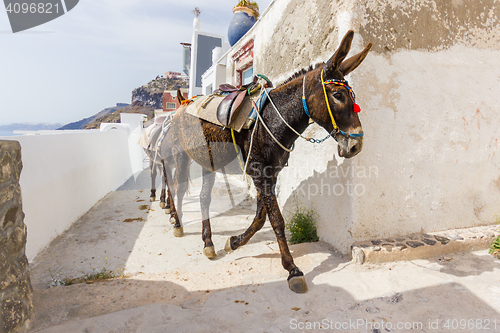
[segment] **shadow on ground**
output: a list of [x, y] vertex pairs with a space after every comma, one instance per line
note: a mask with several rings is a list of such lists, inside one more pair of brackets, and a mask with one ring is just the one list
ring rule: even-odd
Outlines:
[[[149, 203], [149, 180], [146, 172], [106, 197], [30, 263], [34, 290], [34, 317], [31, 331], [54, 332], [276, 332], [306, 331], [379, 332], [450, 332], [457, 325], [473, 323], [474, 327], [464, 331], [481, 332], [488, 324], [491, 332], [500, 331], [500, 321], [496, 309], [500, 308], [500, 262], [482, 252], [474, 254], [457, 254], [444, 261], [439, 258], [377, 265], [356, 265], [323, 242], [294, 245], [290, 246], [295, 262], [304, 272], [310, 290], [305, 294], [296, 294], [289, 290], [275, 238], [269, 223], [244, 246], [227, 255], [222, 249], [227, 237], [243, 232], [250, 225], [256, 207], [245, 202], [231, 210], [223, 210], [211, 223], [218, 259], [211, 261], [202, 255], [201, 223], [197, 222], [197, 200], [187, 200], [186, 214], [191, 214], [192, 222], [185, 225], [185, 237], [175, 239], [166, 215], [156, 202]], [[74, 277], [102, 267], [112, 270], [125, 270], [129, 277], [105, 282], [47, 288], [57, 276]]]
[[[189, 279], [196, 279], [190, 274], [178, 272], [176, 282], [170, 281], [174, 277], [166, 273], [163, 281], [125, 279], [88, 285], [84, 284], [40, 290], [35, 290], [35, 308], [36, 314], [33, 331], [52, 332], [133, 332], [281, 332], [302, 331], [321, 332], [325, 331], [364, 332], [450, 332], [462, 325], [469, 332], [478, 332], [489, 326], [492, 332], [499, 329], [494, 321], [498, 316], [498, 312], [468, 287], [463, 284], [444, 279], [439, 283], [422, 287], [415, 273], [420, 273], [421, 278], [429, 279], [429, 272], [444, 275], [448, 274], [410, 264], [403, 268], [387, 265], [368, 268], [351, 264], [344, 258], [329, 251], [325, 245], [304, 244], [292, 247], [297, 258], [320, 255], [325, 259], [314, 265], [306, 275], [309, 288], [308, 293], [300, 295], [289, 291], [286, 281], [286, 275], [276, 280], [277, 274], [268, 282], [250, 283], [223, 288], [213, 288], [213, 281], [235, 274], [246, 275], [265, 275], [266, 271], [255, 263], [266, 263], [272, 259], [278, 264], [275, 256], [258, 255], [239, 259], [233, 263], [249, 260], [253, 263], [253, 269], [238, 272], [238, 265], [230, 264], [205, 272], [204, 282], [194, 286], [189, 283]], [[498, 271], [498, 263], [479, 256], [482, 268], [476, 273]], [[402, 286], [395, 286], [394, 276], [415, 285], [409, 289]], [[380, 288], [385, 283], [387, 288]]]

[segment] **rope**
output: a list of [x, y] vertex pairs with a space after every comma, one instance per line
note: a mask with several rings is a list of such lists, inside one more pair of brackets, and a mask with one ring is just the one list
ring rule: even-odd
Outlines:
[[308, 141], [310, 139], [305, 137], [298, 132], [291, 126], [288, 124], [282, 116], [277, 108], [270, 97], [266, 89], [266, 93], [268, 97], [268, 98], [270, 101], [275, 110], [281, 119], [286, 125], [289, 128], [296, 134], [302, 138]]
[[[325, 138], [321, 139], [307, 138], [293, 128], [283, 117], [274, 103], [266, 89], [262, 84], [260, 96], [264, 92], [266, 93], [269, 100], [277, 114], [287, 127], [300, 137], [311, 143], [321, 143], [328, 139], [332, 134], [328, 134]], [[231, 129], [231, 134], [236, 153], [241, 167], [244, 173], [246, 173], [250, 155], [253, 147], [253, 138], [259, 121], [257, 121], [252, 131], [249, 148], [244, 166], [239, 155], [239, 151], [236, 142], [233, 129]], [[264, 128], [275, 142], [284, 150], [290, 153], [294, 150], [294, 146], [290, 149], [281, 144], [268, 128], [260, 114], [260, 110], [253, 100], [252, 104], [256, 111], [257, 118], [262, 124]], [[326, 91], [325, 84], [323, 77], [323, 71], [322, 69], [321, 76], [323, 89], [328, 110], [335, 130], [339, 130], [334, 119], [329, 103]], [[305, 112], [310, 117], [307, 106], [305, 95], [305, 79], [306, 75], [304, 75], [302, 97]], [[256, 76], [269, 82], [269, 81], [265, 76], [257, 74]], [[358, 136], [357, 134], [352, 136]], [[333, 82], [327, 81], [329, 83]]]
[[[305, 81], [306, 75], [304, 75], [303, 80], [303, 89], [302, 100], [305, 113], [310, 117], [310, 113], [307, 106], [307, 103], [305, 95]], [[330, 136], [330, 134], [328, 134], [325, 138], [321, 139], [307, 138], [306, 140], [311, 143], [321, 143], [328, 139]]]
[[241, 167], [243, 172], [245, 172], [245, 170], [240, 156], [238, 147], [236, 143], [234, 132], [234, 130], [235, 129], [231, 128], [231, 134], [233, 142], [233, 143], [237, 156], [240, 166]]
[[[246, 160], [244, 166], [243, 166], [239, 152], [236, 142], [234, 132], [234, 131], [231, 127], [231, 133], [234, 147], [241, 167], [243, 172], [243, 177], [246, 173], [247, 167], [248, 167], [249, 159], [253, 145], [253, 141], [254, 135], [255, 132], [257, 127], [257, 123], [256, 123], [252, 131], [251, 138]], [[264, 90], [266, 90], [263, 85], [258, 84], [261, 91], [259, 97], [259, 101], [261, 97]], [[256, 106], [254, 102], [253, 106], [258, 114], [259, 111]], [[268, 80], [267, 77], [263, 77], [264, 80]], [[258, 73], [257, 75], [259, 77], [260, 77]]]
[[[259, 112], [256, 113], [258, 118], [259, 119], [266, 130], [275, 142], [284, 150], [288, 152], [292, 152], [294, 148], [290, 149], [287, 148], [279, 142], [271, 132], [267, 126], [266, 125]], [[254, 101], [252, 101], [253, 106], [258, 110], [256, 106]], [[268, 96], [269, 98], [269, 95]]]
[[251, 151], [253, 146], [253, 142], [254, 134], [256, 130], [257, 126], [257, 124], [256, 123], [252, 131], [250, 143], [244, 168], [244, 173], [246, 173], [247, 168]]
[[329, 114], [331, 118], [334, 129], [334, 130], [338, 130], [338, 127], [335, 121], [331, 110], [329, 101], [328, 100], [328, 96], [326, 90], [325, 82], [323, 78], [323, 68], [321, 72], [321, 77], [322, 85], [324, 93], [326, 103]]
[[[253, 138], [257, 124], [256, 123], [252, 132], [250, 144], [245, 165], [244, 168], [241, 161], [234, 134], [234, 131], [231, 127], [231, 133], [234, 146], [240, 163], [240, 168], [241, 166], [243, 171], [245, 174], [247, 168], [250, 154], [252, 149], [253, 143]], [[284, 150], [288, 152], [292, 152], [294, 148], [289, 149], [282, 145], [271, 132], [265, 123], [260, 114], [260, 110], [256, 105], [254, 101], [251, 102], [256, 111], [256, 115], [266, 130], [275, 142]], [[274, 104], [271, 99], [266, 89], [265, 89], [263, 85], [261, 87], [261, 96], [262, 94], [262, 90], [265, 91], [269, 99], [280, 117], [286, 125], [296, 133], [299, 135], [301, 134], [296, 131], [284, 120]], [[261, 75], [257, 75], [258, 77], [270, 82], [265, 76]]]
[[[274, 108], [277, 113], [283, 122], [296, 134], [300, 137], [311, 143], [321, 143], [328, 139], [331, 135], [329, 133], [325, 138], [321, 139], [308, 138], [304, 136], [298, 132], [286, 122], [273, 102], [266, 90], [266, 92], [267, 96]], [[306, 101], [305, 96], [305, 79], [306, 75], [304, 75], [303, 84], [303, 96], [302, 96], [304, 108], [306, 112], [306, 114], [310, 117], [308, 110]], [[335, 127], [335, 122], [334, 125]]]
[[[266, 93], [268, 98], [274, 109], [284, 123], [289, 128], [296, 134], [300, 137], [311, 143], [321, 143], [328, 139], [332, 135], [328, 134], [325, 138], [321, 139], [307, 138], [300, 133], [296, 131], [293, 127], [288, 124], [279, 111], [272, 100], [268, 92], [264, 88], [265, 93]], [[257, 112], [258, 119], [262, 122], [263, 126], [277, 144], [283, 149], [288, 152], [292, 152], [294, 148], [290, 149], [283, 146], [274, 136], [270, 131], [266, 125], [261, 117], [259, 112]], [[303, 85], [303, 104], [305, 105], [305, 109], [308, 109], [305, 100], [305, 76], [304, 74]], [[334, 127], [337, 129], [335, 121], [333, 120], [333, 116], [329, 107], [329, 104], [327, 100], [328, 107], [333, 123]], [[255, 109], [259, 111], [254, 102], [252, 102]], [[253, 131], [252, 133], [252, 139], [253, 137]]]
[[[364, 133], [354, 134], [349, 134], [344, 132], [339, 129], [335, 121], [328, 99], [326, 88], [326, 84], [334, 84], [341, 85], [347, 88], [354, 103], [354, 93], [345, 80], [329, 80], [325, 82], [323, 76], [323, 69], [321, 72], [321, 78], [323, 90], [327, 107], [332, 123], [334, 130], [322, 139], [307, 138], [297, 131], [284, 119], [272, 100], [268, 92], [262, 84], [260, 96], [264, 92], [266, 93], [269, 100], [277, 114], [287, 127], [300, 137], [311, 143], [321, 143], [328, 139], [335, 132], [340, 132], [343, 136], [362, 137]], [[256, 111], [257, 117], [273, 140], [284, 150], [290, 153], [294, 150], [294, 146], [290, 149], [287, 148], [277, 140], [265, 123], [260, 114], [260, 110], [257, 107], [254, 101], [251, 102]], [[253, 145], [253, 137], [258, 123], [257, 121], [251, 135], [251, 139], [246, 161], [242, 171], [245, 173], [248, 165], [250, 155]], [[305, 96], [305, 81], [306, 75], [304, 75], [303, 82], [302, 99], [305, 112], [310, 118], [310, 116]], [[238, 155], [240, 166], [243, 166], [240, 158], [235, 140], [233, 128], [231, 132], [235, 149]], [[270, 82], [264, 75], [257, 74], [257, 77]]]

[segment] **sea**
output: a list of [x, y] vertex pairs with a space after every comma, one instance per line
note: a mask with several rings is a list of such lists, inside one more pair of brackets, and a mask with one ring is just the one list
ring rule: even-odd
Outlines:
[[13, 136], [17, 136], [21, 134], [14, 134], [13, 131], [6, 131], [0, 130], [0, 137]]

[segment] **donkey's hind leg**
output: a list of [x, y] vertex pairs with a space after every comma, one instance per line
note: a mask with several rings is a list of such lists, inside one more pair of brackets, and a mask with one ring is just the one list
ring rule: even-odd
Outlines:
[[176, 194], [175, 188], [174, 186], [175, 176], [171, 168], [169, 169], [166, 165], [167, 169], [167, 194], [168, 192], [167, 201], [167, 207], [165, 213], [170, 215], [169, 220], [171, 224], [175, 224], [176, 220], [175, 218], [176, 210], [175, 204], [174, 202], [174, 198]]
[[211, 231], [209, 211], [209, 207], [211, 202], [211, 193], [213, 186], [215, 182], [215, 173], [207, 170], [203, 169], [203, 179], [202, 188], [200, 194], [200, 203], [202, 218], [202, 239], [204, 243], [204, 247], [203, 252], [207, 258], [212, 259], [216, 257], [216, 254], [214, 249], [214, 245], [211, 238], [212, 236]]
[[236, 236], [231, 236], [227, 241], [224, 248], [226, 252], [230, 252], [237, 249], [237, 248], [246, 244], [254, 234], [262, 228], [266, 220], [266, 209], [262, 201], [258, 195], [257, 202], [257, 207], [256, 214], [252, 223], [248, 229], [240, 235]]
[[166, 172], [164, 164], [164, 163], [163, 159], [161, 162], [161, 166], [160, 166], [162, 173], [162, 188], [160, 198], [160, 207], [163, 209], [167, 208], [166, 207], [166, 193], [167, 181]]
[[153, 202], [156, 200], [156, 166], [153, 161], [150, 161], [150, 170], [151, 182], [151, 186], [150, 201]]
[[[165, 205], [164, 209], [166, 214], [170, 214], [171, 210], [171, 205], [172, 195], [169, 187], [173, 185], [172, 176], [172, 170], [170, 166], [167, 161], [163, 161], [162, 166], [163, 166], [164, 178], [164, 182], [166, 190], [166, 198], [164, 198]], [[162, 195], [164, 195], [163, 190], [162, 191]]]
[[183, 229], [181, 222], [182, 216], [182, 206], [183, 198], [186, 192], [188, 187], [189, 175], [189, 162], [190, 162], [189, 158], [185, 152], [181, 152], [176, 155], [175, 160], [176, 169], [175, 176], [175, 182], [174, 187], [176, 191], [173, 195], [177, 195], [177, 205], [173, 206], [174, 212], [174, 220], [175, 218], [174, 228], [173, 232], [175, 237], [180, 237], [184, 236]]

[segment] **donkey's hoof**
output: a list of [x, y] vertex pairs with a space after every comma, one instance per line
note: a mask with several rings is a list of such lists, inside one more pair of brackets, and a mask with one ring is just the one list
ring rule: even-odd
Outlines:
[[176, 221], [175, 217], [171, 216], [169, 220], [171, 224], [175, 224], [176, 222]]
[[174, 228], [173, 231], [173, 235], [176, 237], [182, 237], [184, 235], [183, 231], [183, 227], [178, 227], [180, 228]]
[[293, 291], [297, 293], [304, 293], [308, 291], [307, 285], [304, 276], [294, 276], [288, 280], [289, 288]]
[[203, 252], [203, 253], [207, 258], [212, 259], [216, 257], [216, 255], [215, 251], [214, 246], [210, 246], [208, 247], [204, 247]]
[[167, 208], [163, 207], [165, 208], [165, 214], [170, 214], [171, 210], [169, 207], [165, 207]]
[[160, 202], [160, 208], [165, 209], [166, 205], [166, 203], [164, 202]]
[[233, 237], [229, 237], [226, 242], [224, 248], [224, 249], [226, 253], [230, 253], [230, 252], [234, 251], [231, 246], [231, 238]]
[[154, 197], [150, 197], [150, 202], [154, 202], [156, 198]]

